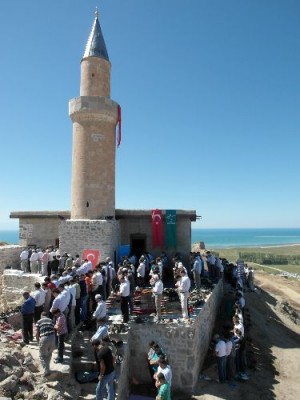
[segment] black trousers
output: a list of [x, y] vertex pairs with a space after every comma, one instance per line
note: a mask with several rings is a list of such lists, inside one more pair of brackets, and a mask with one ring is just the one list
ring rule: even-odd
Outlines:
[[35, 307], [34, 314], [34, 320], [35, 324], [40, 318], [41, 320], [41, 314], [43, 311], [44, 307], [43, 305], [41, 306]]
[[23, 341], [26, 343], [33, 340], [33, 318], [34, 314], [23, 314], [23, 326], [22, 331], [23, 337]]
[[123, 317], [123, 322], [126, 323], [129, 321], [129, 296], [123, 297], [122, 295], [121, 298], [121, 310]]

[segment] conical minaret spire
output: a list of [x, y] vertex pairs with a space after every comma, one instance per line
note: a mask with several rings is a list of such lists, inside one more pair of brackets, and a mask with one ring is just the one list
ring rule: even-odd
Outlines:
[[100, 25], [99, 20], [99, 15], [98, 8], [96, 8], [94, 22], [92, 28], [85, 50], [83, 57], [83, 58], [90, 57], [97, 57], [102, 58], [108, 61], [109, 61], [109, 59], [105, 43]]

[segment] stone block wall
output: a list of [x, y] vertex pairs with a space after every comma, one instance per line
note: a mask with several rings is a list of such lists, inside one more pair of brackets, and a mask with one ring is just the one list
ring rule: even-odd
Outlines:
[[9, 266], [9, 267], [18, 268], [20, 267], [20, 254], [24, 248], [23, 246], [13, 245], [7, 245], [5, 246], [0, 246], [0, 273], [3, 273], [4, 270]]
[[73, 256], [77, 254], [81, 255], [84, 249], [92, 249], [99, 250], [101, 254], [100, 260], [104, 261], [106, 257], [113, 257], [114, 253], [117, 249], [120, 242], [120, 230], [119, 221], [111, 220], [67, 220], [61, 222], [59, 234], [60, 244], [59, 248], [61, 253], [65, 253], [66, 252], [72, 254]]
[[19, 228], [20, 241], [20, 245], [26, 246], [31, 245], [35, 245], [39, 247], [45, 248], [50, 245], [55, 245], [58, 239], [58, 235], [59, 225], [61, 221], [59, 218], [48, 218], [24, 218], [20, 219]]
[[171, 323], [167, 324], [156, 324], [152, 322], [138, 324], [132, 323], [128, 339], [128, 343], [130, 350], [130, 378], [135, 378], [141, 383], [145, 383], [150, 382], [150, 375], [147, 366], [147, 354], [149, 342], [153, 340], [159, 344], [167, 355], [169, 359], [173, 374], [172, 387], [173, 393], [177, 395], [182, 392], [186, 395], [191, 395], [197, 382], [210, 342], [215, 320], [221, 301], [223, 294], [223, 285], [221, 280], [213, 291], [198, 315], [191, 325]]
[[23, 299], [22, 294], [25, 290], [30, 292], [34, 290], [34, 283], [38, 282], [42, 283], [44, 278], [37, 274], [27, 274], [20, 270], [5, 270], [1, 276], [0, 285], [1, 283], [0, 292], [0, 298], [1, 312], [13, 309], [23, 303]]
[[186, 259], [184, 259], [185, 263], [188, 259], [188, 257], [191, 250], [191, 222], [189, 219], [177, 217], [176, 230], [177, 232], [176, 237], [177, 241], [177, 245], [176, 249], [160, 248], [152, 249], [152, 224], [151, 215], [137, 218], [134, 217], [132, 218], [126, 216], [125, 218], [120, 220], [121, 226], [121, 244], [131, 244], [131, 235], [138, 234], [144, 234], [146, 238], [146, 250], [151, 251], [154, 257], [161, 255], [161, 251], [165, 251], [171, 258], [176, 252], [180, 252], [186, 255]]

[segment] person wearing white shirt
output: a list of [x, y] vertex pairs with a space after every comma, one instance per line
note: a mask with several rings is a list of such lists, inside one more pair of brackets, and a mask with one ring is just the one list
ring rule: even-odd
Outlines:
[[98, 320], [99, 325], [97, 330], [95, 334], [92, 336], [91, 341], [92, 342], [97, 340], [98, 341], [102, 340], [104, 338], [108, 337], [108, 330], [107, 326], [105, 322], [105, 318]]
[[201, 283], [201, 266], [199, 261], [197, 257], [195, 256], [193, 256], [192, 263], [192, 267], [191, 271], [193, 274], [194, 281], [195, 287], [198, 293], [200, 291]]
[[129, 319], [129, 302], [130, 288], [130, 284], [128, 280], [125, 280], [124, 276], [123, 275], [120, 279], [120, 288], [118, 293], [121, 298], [121, 310], [123, 317], [123, 319], [124, 323], [128, 323]]
[[180, 301], [182, 310], [182, 315], [184, 319], [188, 318], [188, 309], [187, 305], [191, 283], [189, 278], [186, 273], [186, 272], [182, 267], [179, 271], [180, 275], [180, 278], [176, 285], [178, 288]]
[[138, 286], [142, 287], [144, 286], [145, 272], [146, 272], [145, 268], [145, 264], [143, 259], [141, 258], [139, 261], [139, 265], [137, 269]]
[[71, 285], [69, 280], [65, 285], [65, 290], [66, 290], [70, 293], [70, 297], [72, 298], [69, 303], [69, 308], [70, 306], [68, 317], [70, 326], [70, 330], [74, 329], [75, 325], [75, 316], [76, 298], [76, 290], [75, 286]]
[[28, 272], [28, 261], [29, 253], [27, 249], [25, 249], [21, 252], [20, 256], [21, 264], [21, 268], [23, 272]]
[[162, 373], [164, 376], [166, 381], [169, 385], [171, 388], [172, 382], [172, 371], [170, 365], [168, 365], [166, 360], [164, 356], [159, 356], [158, 361], [158, 368], [156, 374], [154, 375], [154, 379], [160, 373]]
[[53, 310], [57, 309], [61, 310], [61, 307], [63, 303], [62, 296], [58, 288], [56, 288], [52, 290], [52, 292], [54, 299], [52, 303], [52, 305], [50, 309], [50, 313], [52, 313]]
[[215, 348], [215, 352], [217, 359], [218, 370], [219, 378], [219, 382], [223, 384], [226, 380], [226, 357], [227, 359], [226, 352], [226, 345], [225, 341], [221, 339], [219, 335], [214, 335], [214, 339], [216, 343]]
[[32, 273], [38, 273], [39, 262], [39, 258], [38, 254], [35, 249], [32, 252], [30, 259], [30, 268]]
[[160, 279], [159, 275], [153, 275], [153, 276], [151, 280], [151, 284], [153, 284], [153, 287], [152, 292], [154, 296], [155, 302], [156, 312], [156, 316], [158, 320], [161, 318], [161, 305], [163, 289], [164, 289], [162, 280]]
[[48, 265], [49, 253], [47, 251], [43, 251], [43, 253], [41, 257], [41, 272], [42, 276], [48, 276], [48, 268], [47, 270]]
[[42, 288], [41, 289], [41, 285], [38, 281], [34, 286], [35, 286], [35, 291], [31, 293], [31, 297], [33, 297], [35, 301], [34, 319], [35, 323], [41, 318], [41, 314], [43, 311], [45, 300], [46, 294]]
[[107, 313], [106, 304], [102, 299], [102, 296], [99, 294], [98, 293], [95, 297], [95, 298], [97, 305], [96, 309], [93, 314], [93, 318], [98, 322], [99, 319], [102, 319], [106, 317], [106, 311]]
[[215, 265], [216, 259], [214, 255], [208, 251], [206, 253], [207, 264], [209, 276], [209, 279], [213, 279], [215, 276]]

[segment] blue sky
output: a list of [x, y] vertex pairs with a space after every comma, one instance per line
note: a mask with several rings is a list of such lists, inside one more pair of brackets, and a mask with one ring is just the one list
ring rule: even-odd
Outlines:
[[17, 228], [18, 221], [9, 219], [10, 211], [53, 210], [70, 210], [72, 125], [68, 115], [68, 100], [79, 95], [80, 60], [93, 23], [95, 7], [100, 6], [100, 21], [112, 66], [112, 98], [122, 106], [123, 138], [117, 153], [116, 208], [196, 209], [203, 218], [193, 227], [300, 227], [300, 188], [298, 183], [300, 167], [300, 77], [300, 2], [296, 0], [101, 0], [19, 1], [1, 3], [0, 26], [1, 56], [0, 63], [1, 155], [2, 187], [0, 205], [0, 230]]

